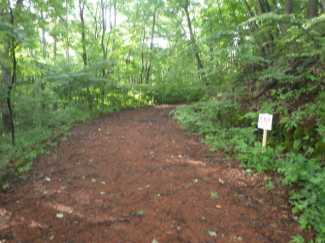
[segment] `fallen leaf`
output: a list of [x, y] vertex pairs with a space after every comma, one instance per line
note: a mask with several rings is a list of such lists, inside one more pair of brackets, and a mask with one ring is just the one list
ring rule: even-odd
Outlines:
[[208, 231], [208, 234], [211, 236], [216, 237], [217, 235], [218, 234], [214, 231]]
[[144, 214], [143, 210], [140, 210], [136, 212], [137, 217], [138, 216], [142, 216]]
[[219, 203], [217, 206], [216, 204], [216, 208], [221, 209], [222, 207]]

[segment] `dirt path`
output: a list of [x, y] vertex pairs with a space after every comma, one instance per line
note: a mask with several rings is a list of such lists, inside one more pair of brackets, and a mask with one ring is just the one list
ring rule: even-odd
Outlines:
[[122, 112], [102, 117], [89, 123], [80, 125], [72, 130], [72, 136], [63, 141], [48, 155], [38, 158], [26, 180], [15, 183], [13, 189], [1, 193], [0, 210], [0, 240], [6, 239], [6, 242], [63, 242], [70, 243], [93, 242], [137, 242], [141, 243], [166, 242], [288, 242], [292, 236], [302, 233], [293, 219], [287, 202], [287, 193], [277, 188], [271, 191], [265, 190], [263, 176], [250, 177], [243, 170], [238, 168], [235, 161], [224, 159], [221, 153], [213, 153], [208, 151], [207, 147], [199, 142], [199, 138], [186, 135], [168, 115], [175, 106], [158, 106]]

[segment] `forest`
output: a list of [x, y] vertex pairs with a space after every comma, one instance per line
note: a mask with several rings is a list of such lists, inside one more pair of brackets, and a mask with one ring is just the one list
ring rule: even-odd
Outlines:
[[[292, 186], [289, 201], [302, 229], [312, 229], [318, 234], [312, 242], [325, 242], [325, 22], [325, 0], [85, 0], [5, 0], [0, 2], [0, 101], [1, 123], [0, 158], [1, 184], [3, 190], [10, 186], [5, 180], [10, 169], [18, 175], [30, 169], [36, 156], [55, 146], [57, 137], [77, 123], [89, 120], [99, 115], [156, 104], [188, 103], [172, 112], [181, 125], [191, 133], [200, 135], [211, 150], [222, 150], [240, 161], [242, 167], [261, 173], [273, 171], [280, 175], [277, 181], [269, 181], [267, 185], [271, 191], [275, 182]], [[262, 131], [256, 128], [259, 113], [273, 114], [273, 126], [265, 153], [261, 153]], [[303, 237], [295, 236], [291, 242], [304, 243]]]

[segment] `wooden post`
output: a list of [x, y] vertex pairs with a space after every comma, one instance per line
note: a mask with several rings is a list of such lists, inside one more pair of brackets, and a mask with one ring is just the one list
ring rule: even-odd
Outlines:
[[266, 152], [265, 151], [266, 144], [267, 140], [267, 130], [265, 129], [263, 129], [263, 133], [262, 146], [262, 153]]
[[265, 151], [267, 139], [267, 133], [268, 129], [270, 132], [272, 129], [272, 125], [273, 115], [268, 114], [264, 114], [260, 113], [259, 115], [258, 122], [258, 127], [259, 129], [263, 129], [262, 149], [262, 153], [266, 152]]

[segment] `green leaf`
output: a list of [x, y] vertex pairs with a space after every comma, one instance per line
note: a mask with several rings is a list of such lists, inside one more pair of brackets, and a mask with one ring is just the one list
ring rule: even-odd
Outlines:
[[144, 211], [142, 210], [140, 210], [136, 212], [137, 217], [138, 216], [140, 216], [144, 215]]

